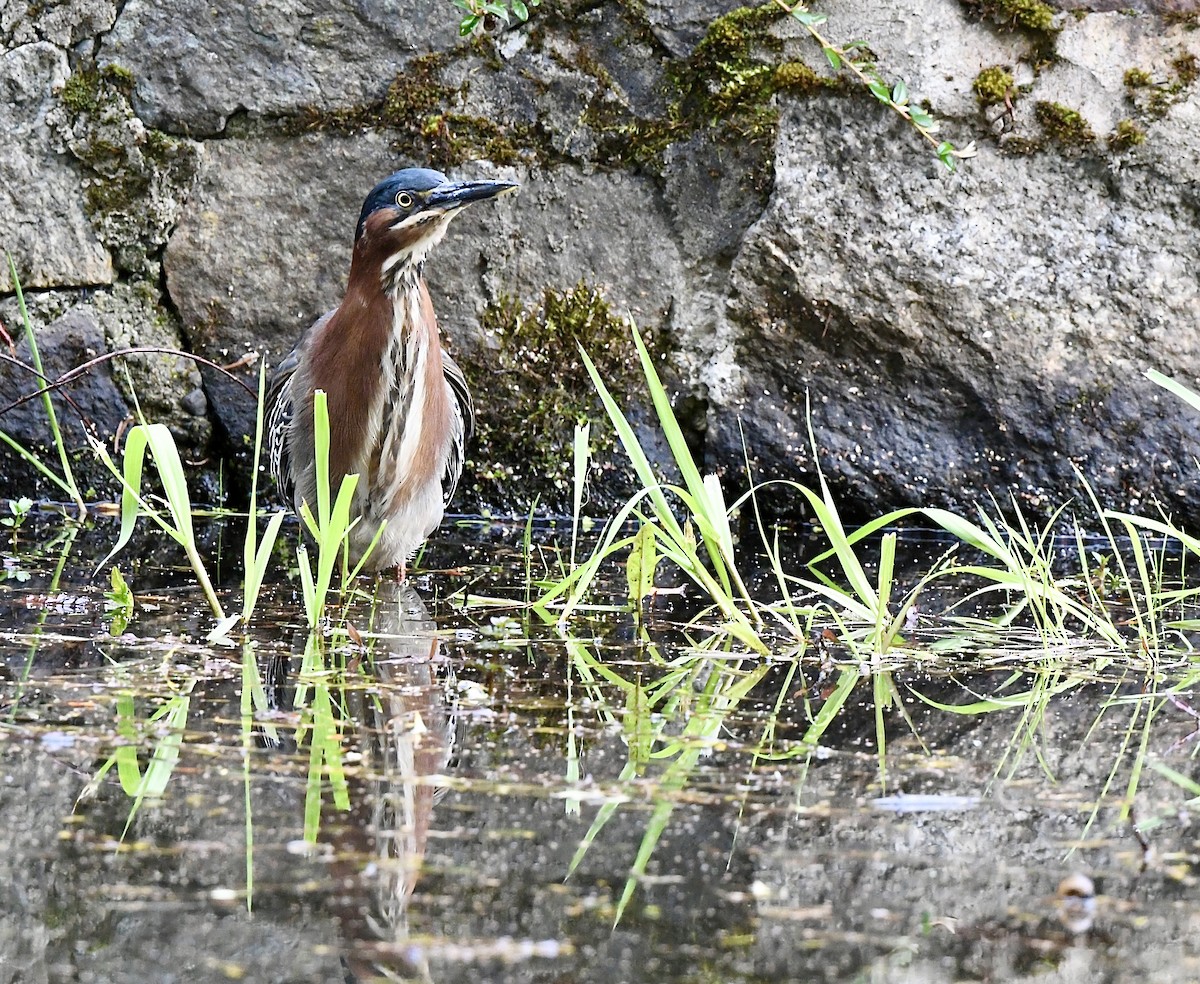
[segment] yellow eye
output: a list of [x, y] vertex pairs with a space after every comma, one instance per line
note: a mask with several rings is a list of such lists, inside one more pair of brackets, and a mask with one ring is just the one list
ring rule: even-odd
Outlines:
[[407, 209], [411, 207], [414, 203], [414, 199], [412, 195], [404, 191], [400, 191], [396, 197], [396, 203], [400, 208]]

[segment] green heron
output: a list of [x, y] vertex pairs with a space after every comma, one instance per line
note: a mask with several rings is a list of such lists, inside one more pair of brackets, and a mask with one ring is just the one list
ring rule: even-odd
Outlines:
[[268, 442], [270, 469], [284, 497], [298, 510], [306, 501], [315, 514], [317, 482], [314, 443], [314, 391], [326, 392], [330, 430], [329, 473], [333, 500], [345, 475], [358, 474], [352, 512], [359, 520], [349, 534], [350, 563], [357, 564], [384, 527], [364, 567], [371, 571], [394, 567], [402, 578], [408, 560], [439, 524], [461, 474], [465, 444], [473, 430], [473, 406], [463, 373], [441, 346], [438, 326], [422, 269], [431, 250], [444, 236], [452, 218], [470, 203], [495, 197], [516, 188], [512, 182], [473, 181], [455, 182], [435, 170], [414, 168], [397, 171], [376, 185], [364, 202], [356, 230], [346, 293], [340, 305], [314, 323], [275, 371], [269, 394]]

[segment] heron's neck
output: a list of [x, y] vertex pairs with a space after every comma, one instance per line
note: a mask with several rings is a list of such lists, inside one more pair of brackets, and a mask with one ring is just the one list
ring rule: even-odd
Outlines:
[[420, 291], [423, 280], [424, 261], [420, 262], [402, 262], [389, 270], [385, 269], [381, 274], [381, 288], [394, 304], [406, 303], [410, 300], [415, 300]]

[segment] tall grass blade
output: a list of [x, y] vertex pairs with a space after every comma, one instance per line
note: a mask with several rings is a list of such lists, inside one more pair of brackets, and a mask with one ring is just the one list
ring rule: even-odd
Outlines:
[[251, 477], [251, 490], [249, 504], [249, 513], [243, 551], [243, 568], [244, 572], [242, 618], [243, 624], [248, 626], [257, 603], [268, 565], [285, 514], [282, 510], [272, 514], [260, 542], [258, 538], [257, 519], [259, 514], [258, 503], [258, 482], [264, 426], [265, 407], [266, 365], [263, 361], [259, 374], [255, 437]]
[[[55, 446], [59, 456], [63, 480], [57, 484], [70, 494], [79, 511], [81, 517], [86, 515], [86, 504], [74, 478], [64, 438], [59, 425], [55, 408], [49, 391], [44, 391], [41, 396]], [[47, 382], [43, 366], [14, 261], [11, 254], [6, 254], [11, 281], [13, 285], [25, 334], [30, 347], [32, 364], [43, 387]]]
[[578, 538], [590, 458], [590, 421], [575, 426], [573, 445], [573, 496], [572, 533], [570, 563], [573, 569], [576, 563]]

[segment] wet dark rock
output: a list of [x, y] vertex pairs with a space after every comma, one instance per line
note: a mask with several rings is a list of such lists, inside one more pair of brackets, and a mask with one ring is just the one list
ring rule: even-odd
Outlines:
[[[51, 395], [65, 446], [69, 449], [81, 486], [97, 481], [103, 489], [111, 486], [112, 480], [95, 459], [86, 442], [89, 435], [111, 435], [131, 412], [113, 378], [111, 363], [102, 363]], [[47, 378], [52, 379], [106, 351], [104, 335], [92, 314], [84, 308], [73, 308], [39, 332], [39, 348]], [[0, 413], [0, 429], [46, 462], [54, 471], [59, 471], [58, 456], [40, 396]], [[4, 406], [39, 389], [39, 381], [35, 375], [5, 362], [0, 364], [0, 392], [5, 393]], [[28, 344], [23, 337], [17, 346], [16, 357], [27, 364], [32, 360]], [[30, 484], [7, 489], [13, 494], [32, 495]], [[62, 499], [63, 493], [57, 489], [43, 488], [51, 498]]]
[[[804, 396], [811, 394], [814, 425], [829, 469], [877, 509], [892, 503], [969, 502], [981, 488], [1007, 488], [1035, 506], [1061, 497], [1076, 484], [1072, 463], [1079, 463], [1106, 499], [1129, 507], [1155, 494], [1192, 510], [1200, 504], [1185, 475], [1194, 439], [1178, 408], [1140, 375], [1145, 368], [1179, 365], [1178, 335], [1148, 320], [1151, 297], [1159, 319], [1186, 325], [1200, 308], [1200, 287], [1179, 276], [1200, 244], [1200, 234], [1173, 222], [1148, 229], [1138, 217], [1189, 208], [1185, 191], [1167, 182], [1148, 184], [1142, 168], [1123, 171], [1076, 167], [1070, 195], [1028, 181], [1023, 163], [984, 147], [979, 158], [952, 179], [911, 176], [912, 161], [887, 160], [866, 171], [851, 164], [828, 166], [828, 159], [853, 160], [859, 140], [884, 139], [889, 124], [860, 118], [841, 143], [822, 135], [843, 106], [812, 100], [788, 109], [778, 149], [776, 193], [735, 264], [732, 315], [742, 332], [734, 360], [743, 382], [713, 413], [748, 408], [754, 453], [778, 472], [805, 467]], [[721, 457], [737, 452], [736, 435], [725, 431]], [[851, 235], [838, 221], [846, 212], [860, 216]]]
[[199, 417], [203, 416], [207, 413], [208, 405], [207, 397], [202, 389], [198, 388], [188, 393], [181, 402], [183, 409], [188, 413]]

